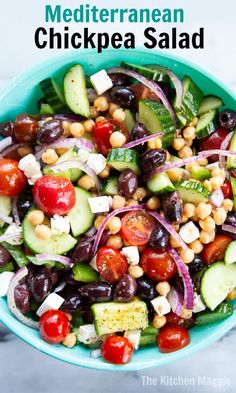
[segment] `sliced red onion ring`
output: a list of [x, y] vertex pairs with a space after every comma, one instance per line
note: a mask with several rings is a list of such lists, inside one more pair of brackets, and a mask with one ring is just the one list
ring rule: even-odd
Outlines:
[[188, 249], [187, 245], [185, 243], [178, 233], [174, 230], [172, 226], [158, 213], [150, 210], [147, 212], [156, 219], [175, 239], [184, 250]]
[[0, 152], [1, 152], [9, 146], [12, 145], [13, 141], [12, 142], [12, 137], [6, 137], [1, 140], [0, 141]]
[[96, 235], [92, 249], [93, 255], [95, 255], [98, 248], [99, 243], [101, 239], [101, 237], [109, 220], [114, 216], [130, 211], [135, 210], [141, 210], [146, 209], [146, 205], [144, 204], [139, 204], [141, 205], [137, 205], [129, 206], [114, 210], [106, 216], [106, 217], [99, 228]]
[[78, 161], [72, 160], [68, 160], [51, 166], [51, 170], [54, 171], [54, 172], [67, 170], [72, 168], [76, 168], [81, 170], [90, 176], [93, 180], [98, 191], [100, 188], [101, 184], [98, 177], [94, 171], [86, 164], [82, 163]]
[[13, 222], [13, 218], [5, 215], [6, 214], [4, 214], [0, 212], [0, 220], [8, 224], [11, 224]]
[[14, 199], [13, 197], [12, 204], [12, 212], [15, 223], [20, 226], [21, 224], [18, 212], [17, 201], [17, 197], [15, 197]]
[[90, 357], [96, 359], [101, 357], [102, 356], [101, 349], [93, 349], [95, 350], [91, 350], [90, 355]]
[[66, 139], [61, 139], [56, 142], [53, 143], [48, 145], [44, 145], [40, 150], [39, 149], [35, 155], [36, 159], [40, 160], [39, 159], [43, 156], [41, 155], [48, 149], [67, 148], [72, 148], [75, 146], [79, 148], [80, 147], [89, 150], [93, 150], [94, 146], [90, 141], [84, 138], [64, 138]]
[[21, 322], [27, 326], [28, 326], [34, 329], [38, 329], [39, 324], [35, 321], [21, 313], [21, 311], [17, 308], [15, 300], [15, 289], [16, 287], [22, 279], [28, 275], [28, 270], [26, 267], [22, 267], [24, 268], [19, 269], [12, 279], [9, 286], [7, 296], [8, 306], [13, 315]]
[[73, 265], [73, 261], [69, 258], [65, 256], [50, 254], [36, 254], [36, 258], [40, 261], [56, 261], [62, 263], [65, 267], [66, 268], [71, 268]]
[[124, 74], [136, 79], [156, 94], [159, 99], [161, 100], [163, 104], [169, 112], [174, 122], [175, 125], [176, 123], [175, 114], [165, 94], [158, 84], [156, 82], [148, 80], [148, 79], [138, 73], [134, 71], [130, 70], [120, 67], [114, 67], [107, 70], [108, 74], [111, 73], [119, 73]]
[[84, 235], [87, 237], [92, 237], [97, 231], [95, 227], [93, 225], [87, 232], [86, 231]]
[[223, 224], [222, 226], [222, 230], [236, 235], [236, 227], [235, 227], [232, 225], [227, 224]]
[[160, 137], [161, 137], [165, 134], [162, 132], [160, 133], [159, 133], [147, 136], [133, 141], [128, 143], [123, 146], [125, 148], [132, 148], [139, 145], [144, 143], [150, 140]]
[[212, 193], [210, 199], [213, 205], [217, 207], [220, 207], [221, 206], [223, 201], [224, 201], [224, 195], [220, 187], [219, 189], [218, 189], [213, 192]]
[[168, 250], [171, 255], [173, 258], [177, 266], [179, 273], [181, 276], [183, 281], [184, 287], [184, 307], [189, 310], [192, 310], [194, 305], [194, 292], [192, 283], [190, 275], [187, 267], [182, 260], [176, 251], [176, 250], [170, 247]]
[[[234, 133], [234, 131], [233, 131], [229, 133], [223, 141], [220, 147], [221, 150], [224, 150], [228, 148], [230, 141]], [[220, 168], [224, 168], [225, 164], [225, 157], [220, 155], [219, 156], [219, 162]]]
[[179, 316], [181, 315], [181, 313], [183, 305], [183, 296], [179, 289], [177, 288], [171, 287], [171, 289], [168, 295], [167, 296], [168, 302], [169, 300], [170, 306], [172, 311]]

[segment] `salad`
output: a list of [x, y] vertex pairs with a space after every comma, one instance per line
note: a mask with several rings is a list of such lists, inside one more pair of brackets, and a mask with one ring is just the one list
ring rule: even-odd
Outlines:
[[121, 66], [99, 71], [88, 77], [80, 64], [73, 65], [64, 76], [62, 85], [50, 77], [40, 83], [42, 94], [36, 115], [22, 113], [14, 120], [0, 125], [0, 161], [0, 296], [7, 297], [8, 306], [13, 315], [25, 325], [38, 330], [43, 340], [51, 344], [61, 344], [69, 348], [84, 344], [93, 356], [115, 364], [125, 364], [131, 360], [133, 352], [147, 345], [157, 346], [157, 350], [167, 353], [179, 350], [190, 343], [189, 329], [225, 319], [233, 314], [233, 304], [227, 301], [236, 299], [236, 181], [236, 113], [232, 108], [226, 109], [220, 96], [206, 95], [188, 75], [181, 80], [169, 69], [156, 65], [137, 65], [122, 62]]

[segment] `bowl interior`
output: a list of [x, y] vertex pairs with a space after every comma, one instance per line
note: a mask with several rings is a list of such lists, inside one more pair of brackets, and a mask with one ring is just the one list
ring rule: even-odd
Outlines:
[[[37, 100], [42, 97], [38, 84], [42, 80], [50, 76], [61, 80], [66, 71], [72, 64], [79, 63], [84, 66], [86, 73], [91, 74], [101, 69], [120, 64], [120, 60], [140, 64], [156, 63], [169, 67], [180, 77], [189, 74], [206, 94], [215, 94], [222, 98], [226, 107], [235, 108], [235, 95], [224, 85], [206, 72], [176, 56], [150, 53], [146, 51], [127, 51], [123, 50], [117, 51], [108, 50], [98, 56], [96, 52], [83, 51], [69, 52], [50, 59], [23, 74], [16, 77], [0, 98], [0, 121], [6, 121], [14, 118], [22, 112], [37, 113]], [[161, 354], [156, 347], [145, 348], [135, 353], [131, 362], [124, 366], [114, 366], [99, 359], [90, 358], [90, 351], [81, 345], [71, 349], [58, 345], [50, 345], [43, 341], [37, 332], [23, 325], [14, 318], [8, 309], [6, 300], [0, 297], [0, 320], [10, 329], [21, 338], [31, 345], [43, 352], [54, 357], [72, 364], [98, 369], [109, 370], [136, 370], [165, 364], [184, 357], [208, 346], [219, 338], [236, 324], [236, 313], [224, 321], [201, 327], [196, 327], [191, 330], [191, 344], [186, 348], [171, 354]]]

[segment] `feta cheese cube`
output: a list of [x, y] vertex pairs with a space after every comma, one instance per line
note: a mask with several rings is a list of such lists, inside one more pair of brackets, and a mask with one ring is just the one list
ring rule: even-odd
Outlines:
[[206, 309], [206, 307], [202, 300], [201, 296], [195, 292], [194, 293], [194, 303], [193, 312], [196, 313], [200, 312]]
[[40, 163], [38, 162], [33, 154], [28, 154], [28, 155], [22, 158], [19, 162], [19, 167], [24, 173], [28, 180], [29, 184], [33, 185], [41, 176], [42, 178], [42, 171], [41, 173]]
[[170, 304], [165, 296], [159, 296], [150, 301], [151, 302], [153, 307], [156, 312], [159, 316], [162, 316], [170, 312], [171, 311]]
[[14, 272], [4, 272], [0, 274], [0, 297], [4, 297], [8, 295], [7, 294], [10, 283], [11, 280], [14, 275]]
[[55, 293], [50, 293], [52, 294], [49, 294], [42, 304], [41, 304], [36, 313], [39, 317], [44, 313], [47, 311], [52, 310], [58, 310], [61, 306], [65, 300], [64, 298]]
[[98, 272], [97, 263], [96, 264], [97, 254], [95, 254], [95, 255], [90, 262], [91, 263], [89, 263], [92, 268]]
[[136, 246], [130, 246], [126, 247], [123, 247], [121, 252], [125, 257], [127, 261], [130, 265], [137, 265], [139, 262], [140, 257], [139, 254], [138, 247]]
[[69, 217], [65, 216], [65, 217], [55, 214], [51, 219], [51, 225], [52, 235], [60, 236], [60, 235], [64, 234], [68, 234], [70, 231], [70, 224]]
[[88, 202], [92, 213], [98, 213], [109, 212], [110, 208], [110, 197], [105, 196], [101, 196], [101, 197], [88, 198]]
[[112, 87], [113, 85], [112, 81], [109, 76], [105, 70], [102, 70], [92, 75], [90, 78], [91, 83], [93, 87], [98, 95], [101, 95]]
[[106, 159], [102, 154], [90, 153], [88, 159], [86, 163], [97, 175], [105, 169], [106, 165]]
[[141, 334], [141, 330], [132, 330], [130, 331], [126, 331], [124, 334], [125, 337], [128, 338], [128, 339], [132, 344], [135, 350], [137, 350], [139, 347], [140, 338]]
[[85, 163], [86, 163], [87, 159], [88, 160], [90, 153], [87, 149], [79, 148], [78, 152], [77, 153], [78, 158], [80, 162]]
[[191, 221], [189, 221], [189, 222], [185, 224], [180, 228], [179, 233], [179, 234], [183, 240], [186, 244], [189, 244], [196, 240], [200, 237], [200, 232], [197, 226]]
[[13, 224], [10, 224], [4, 234], [5, 235], [11, 234], [15, 236], [13, 237], [8, 239], [7, 242], [12, 245], [21, 245], [23, 242], [22, 230], [21, 226], [20, 226], [15, 223], [11, 223]]
[[99, 337], [96, 333], [95, 329], [94, 324], [86, 324], [88, 325], [83, 325], [79, 327], [78, 332], [78, 340], [83, 343], [86, 344], [92, 344], [97, 342]]

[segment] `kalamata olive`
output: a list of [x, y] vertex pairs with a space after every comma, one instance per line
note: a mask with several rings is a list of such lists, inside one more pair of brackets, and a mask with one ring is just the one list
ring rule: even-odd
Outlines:
[[154, 282], [147, 278], [142, 277], [136, 280], [137, 286], [137, 290], [136, 295], [142, 299], [145, 300], [152, 300], [157, 294], [155, 287], [156, 285]]
[[165, 162], [166, 158], [166, 151], [163, 149], [153, 149], [144, 154], [141, 160], [140, 164], [142, 172], [146, 173], [150, 172], [156, 167], [161, 165]]
[[18, 212], [20, 219], [24, 219], [29, 210], [33, 205], [33, 195], [28, 193], [23, 193], [18, 197], [17, 204], [18, 208]]
[[226, 109], [220, 113], [219, 117], [220, 125], [225, 128], [228, 129], [234, 128], [236, 125], [236, 113], [234, 110], [228, 109]]
[[224, 224], [231, 225], [236, 227], [236, 214], [231, 212], [230, 211], [227, 215], [226, 219], [224, 223]]
[[137, 176], [132, 170], [128, 169], [127, 169], [120, 174], [118, 182], [118, 190], [120, 194], [126, 197], [131, 197], [134, 193], [136, 190], [138, 186], [138, 180]]
[[32, 278], [31, 283], [31, 293], [36, 302], [40, 303], [44, 301], [49, 294], [51, 290], [52, 286], [52, 283], [50, 278], [47, 274], [43, 273], [38, 273]]
[[72, 259], [75, 263], [88, 261], [89, 260], [92, 258], [92, 242], [90, 242], [86, 240], [81, 240], [76, 246], [72, 253]]
[[55, 268], [49, 268], [45, 266], [44, 266], [41, 271], [43, 273], [49, 276], [51, 280], [52, 286], [53, 287], [57, 284], [59, 276], [57, 270], [56, 272]]
[[110, 73], [109, 76], [112, 81], [114, 87], [115, 86], [126, 86], [130, 84], [130, 77], [126, 75], [117, 73]]
[[72, 271], [68, 273], [65, 277], [66, 284], [67, 283], [73, 285], [77, 285], [78, 283], [78, 281], [74, 279], [74, 276]]
[[37, 136], [38, 126], [38, 121], [32, 116], [25, 114], [21, 114], [23, 115], [18, 116], [15, 121], [14, 124], [14, 134], [17, 142], [35, 142]]
[[89, 304], [83, 306], [82, 315], [84, 322], [89, 323], [87, 324], [92, 324], [94, 322], [93, 317], [92, 311], [91, 309], [91, 305]]
[[4, 137], [13, 137], [14, 131], [14, 126], [13, 122], [9, 122], [5, 123], [0, 123], [0, 135]]
[[37, 137], [38, 142], [44, 144], [52, 143], [59, 139], [63, 134], [63, 128], [62, 123], [58, 120], [51, 120], [46, 122], [45, 122], [43, 126], [38, 130]]
[[67, 312], [72, 313], [78, 311], [80, 311], [82, 308], [82, 301], [81, 296], [77, 293], [73, 294], [72, 294], [67, 297], [61, 307], [61, 309]]
[[130, 302], [134, 296], [136, 292], [137, 288], [137, 285], [135, 280], [131, 275], [127, 274], [125, 274], [117, 284], [114, 290], [114, 301], [117, 302]]
[[178, 224], [181, 220], [183, 213], [183, 206], [182, 201], [181, 201], [177, 192], [174, 192], [167, 195], [163, 198], [163, 202], [162, 204], [165, 218], [173, 224]]
[[200, 271], [206, 267], [206, 266], [204, 262], [202, 257], [198, 255], [196, 255], [191, 263], [188, 264], [188, 266], [190, 274], [198, 273]]
[[1, 245], [0, 246], [0, 267], [5, 266], [10, 260], [11, 256], [7, 249], [5, 248]]
[[16, 286], [14, 293], [15, 300], [17, 308], [24, 314], [28, 313], [30, 310], [30, 292], [28, 287], [26, 283], [22, 284], [20, 284]]
[[111, 94], [110, 92], [112, 102], [113, 102], [123, 107], [128, 108], [133, 108], [135, 104], [135, 95], [133, 91], [130, 88], [121, 86], [116, 86], [111, 89]]
[[169, 240], [169, 235], [165, 229], [159, 224], [157, 224], [156, 228], [153, 230], [150, 236], [149, 242], [150, 246], [159, 250], [164, 250], [168, 246]]
[[[144, 137], [147, 136], [147, 130], [143, 123], [139, 122], [137, 122], [131, 132], [130, 137], [131, 141], [135, 141]], [[140, 152], [141, 152], [145, 149], [146, 145], [146, 143], [142, 143], [144, 144], [139, 145], [133, 148], [136, 150]]]
[[89, 301], [93, 303], [94, 302], [103, 302], [110, 301], [112, 298], [112, 287], [109, 283], [103, 282], [100, 282], [96, 283], [92, 283], [82, 286], [79, 290], [80, 294], [84, 297], [88, 298]]

